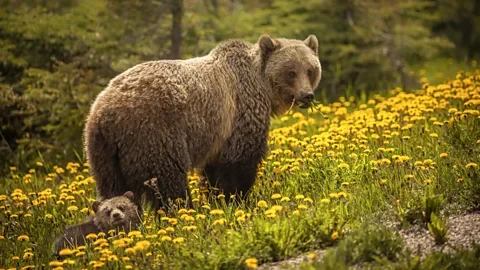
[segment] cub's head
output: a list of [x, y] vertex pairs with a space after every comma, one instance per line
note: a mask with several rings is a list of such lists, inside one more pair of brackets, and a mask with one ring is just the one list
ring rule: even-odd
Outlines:
[[308, 36], [305, 40], [285, 39], [282, 38], [274, 39], [267, 35], [263, 35], [258, 39], [258, 44], [261, 60], [263, 75], [272, 90], [271, 97], [273, 114], [281, 114], [287, 110], [293, 105], [305, 108], [309, 107], [314, 98], [314, 92], [321, 78], [321, 66], [318, 57], [318, 41], [315, 35]]
[[122, 227], [126, 230], [128, 230], [139, 223], [140, 218], [137, 209], [138, 211], [137, 205], [133, 202], [134, 196], [133, 192], [127, 191], [124, 195], [111, 198], [100, 202], [96, 201], [92, 203], [92, 208], [95, 213], [94, 220], [97, 227], [103, 231], [107, 231], [111, 229], [116, 229]]

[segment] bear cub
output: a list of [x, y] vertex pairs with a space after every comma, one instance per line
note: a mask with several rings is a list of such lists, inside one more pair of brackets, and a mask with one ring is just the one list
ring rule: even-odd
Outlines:
[[55, 251], [55, 255], [59, 255], [60, 251], [65, 248], [72, 248], [86, 244], [85, 243], [85, 237], [92, 232], [96, 234], [100, 232], [108, 233], [108, 231], [114, 229], [118, 231], [122, 229], [126, 232], [133, 230], [141, 223], [139, 207], [134, 202], [134, 195], [132, 191], [127, 191], [122, 196], [118, 196], [102, 201], [94, 201], [92, 204], [92, 208], [95, 214], [88, 217], [86, 221], [80, 224], [67, 228], [64, 233], [56, 238], [54, 245]]

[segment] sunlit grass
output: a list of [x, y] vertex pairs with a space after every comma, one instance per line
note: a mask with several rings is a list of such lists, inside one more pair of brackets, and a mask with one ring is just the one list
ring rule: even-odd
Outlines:
[[[91, 214], [91, 203], [96, 197], [94, 179], [90, 176], [88, 164], [70, 162], [65, 166], [39, 163], [27, 172], [18, 172], [14, 166], [10, 168], [10, 176], [3, 180], [0, 189], [0, 251], [0, 268], [19, 268], [33, 266], [40, 268], [70, 269], [93, 268], [137, 268], [161, 265], [173, 269], [233, 269], [256, 268], [262, 263], [281, 260], [317, 249], [337, 246], [346, 249], [344, 241], [365, 241], [351, 252], [352, 258], [337, 263], [344, 264], [360, 261], [371, 261], [374, 255], [393, 262], [398, 259], [396, 253], [402, 245], [387, 229], [374, 233], [352, 238], [365, 224], [377, 224], [388, 221], [399, 222], [405, 226], [417, 222], [427, 227], [434, 212], [436, 225], [450, 213], [466, 209], [480, 209], [480, 115], [480, 70], [473, 74], [459, 72], [455, 78], [447, 83], [434, 86], [425, 83], [424, 87], [412, 93], [406, 93], [396, 89], [384, 96], [377, 95], [362, 105], [353, 99], [342, 98], [331, 104], [320, 104], [306, 111], [291, 112], [273, 121], [269, 139], [270, 153], [259, 169], [257, 182], [247, 202], [236, 206], [225, 204], [225, 195], [213, 196], [201, 188], [199, 175], [191, 173], [188, 178], [194, 200], [194, 209], [179, 209], [175, 215], [167, 216], [163, 213], [159, 222], [151, 212], [145, 212], [143, 225], [136, 231], [117, 235], [101, 234], [87, 236], [89, 245], [62, 252], [66, 258], [59, 261], [51, 256], [53, 239], [68, 225], [78, 223]], [[367, 251], [379, 242], [384, 243], [385, 247], [373, 255]]]

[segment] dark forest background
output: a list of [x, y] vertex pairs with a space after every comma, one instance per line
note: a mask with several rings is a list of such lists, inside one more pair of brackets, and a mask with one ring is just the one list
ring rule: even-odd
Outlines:
[[37, 161], [48, 163], [69, 160], [83, 160], [82, 133], [84, 123], [90, 104], [112, 77], [140, 62], [161, 59], [183, 59], [207, 54], [217, 43], [226, 39], [237, 37], [254, 43], [263, 32], [272, 36], [305, 39], [311, 32], [319, 38], [319, 55], [323, 69], [322, 81], [317, 92], [319, 101], [328, 102], [342, 96], [354, 96], [363, 100], [373, 93], [398, 87], [408, 90], [419, 87], [419, 81], [426, 71], [445, 76], [452, 68], [475, 65], [480, 55], [480, 0], [207, 0], [149, 0], [141, 1], [111, 0], [56, 1], [46, 0], [0, 0], [0, 170], [7, 172], [10, 165], [24, 170]]

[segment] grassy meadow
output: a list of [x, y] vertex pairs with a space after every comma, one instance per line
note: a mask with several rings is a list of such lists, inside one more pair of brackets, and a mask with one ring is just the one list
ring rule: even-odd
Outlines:
[[[410, 93], [395, 89], [362, 102], [353, 98], [341, 98], [332, 104], [318, 104], [308, 110], [292, 112], [273, 120], [269, 141], [270, 151], [258, 172], [258, 179], [247, 202], [236, 205], [225, 205], [225, 195], [212, 195], [199, 187], [200, 176], [192, 172], [188, 178], [195, 204], [194, 209], [180, 209], [173, 215], [162, 214], [159, 222], [149, 210], [145, 213], [143, 225], [131, 233], [88, 235], [89, 245], [61, 252], [67, 259], [59, 260], [51, 256], [53, 239], [67, 226], [80, 222], [92, 213], [91, 202], [95, 200], [95, 180], [90, 176], [88, 164], [81, 160], [65, 164], [47, 164], [41, 160], [27, 173], [21, 173], [13, 166], [9, 177], [0, 181], [0, 269], [239, 269], [255, 269], [265, 263], [280, 261], [303, 254], [309, 254], [308, 261], [296, 267], [307, 269], [345, 269], [354, 265], [382, 269], [474, 269], [479, 263], [480, 246], [469, 250], [459, 250], [454, 254], [432, 253], [422, 260], [411, 253], [397, 233], [398, 227], [387, 224], [399, 224], [400, 228], [407, 228], [413, 224], [424, 226], [439, 244], [448, 243], [449, 231], [444, 221], [449, 217], [480, 208], [480, 70], [473, 72], [460, 72], [451, 80], [432, 85], [425, 79], [421, 88]], [[321, 249], [329, 249], [321, 261], [312, 252]], [[460, 261], [463, 267], [451, 263]]]

